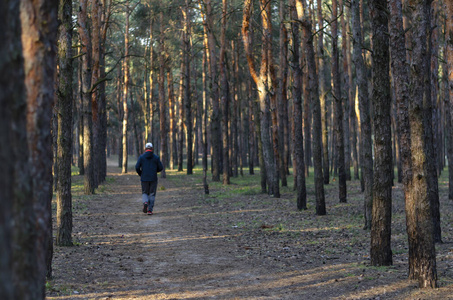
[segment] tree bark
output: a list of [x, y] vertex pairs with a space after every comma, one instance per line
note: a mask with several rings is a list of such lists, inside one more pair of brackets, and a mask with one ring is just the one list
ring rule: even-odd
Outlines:
[[430, 186], [428, 164], [426, 142], [426, 127], [431, 125], [427, 123], [423, 115], [424, 103], [424, 85], [429, 83], [429, 57], [427, 53], [427, 39], [430, 28], [429, 17], [429, 0], [412, 0], [408, 2], [412, 10], [411, 15], [413, 28], [411, 41], [412, 51], [412, 58], [410, 66], [411, 75], [410, 86], [410, 98], [409, 115], [411, 135], [412, 185], [410, 191], [411, 195], [406, 203], [406, 221], [409, 241], [409, 278], [418, 280], [420, 288], [437, 287], [436, 257], [434, 243], [434, 231], [432, 213], [432, 204], [430, 200]]
[[[9, 300], [18, 299], [45, 299], [40, 294], [40, 280], [37, 280], [36, 249], [35, 215], [23, 212], [21, 205], [26, 205], [33, 196], [31, 172], [27, 160], [22, 157], [28, 157], [27, 137], [27, 98], [22, 50], [21, 33], [20, 10], [20, 1], [7, 0], [0, 2], [0, 36], [2, 42], [0, 46], [0, 103], [2, 108], [0, 112], [0, 142], [8, 147], [0, 147], [0, 160], [2, 167], [0, 173], [0, 239], [0, 292], [3, 299]], [[15, 222], [21, 222], [19, 228], [15, 228]]]
[[222, 0], [223, 7], [222, 10], [221, 39], [220, 37], [220, 57], [219, 61], [220, 79], [220, 87], [222, 119], [221, 123], [222, 125], [222, 133], [223, 141], [222, 145], [223, 163], [223, 184], [226, 185], [230, 184], [230, 177], [229, 173], [230, 169], [229, 146], [229, 134], [228, 130], [229, 116], [229, 87], [227, 75], [226, 64], [226, 42], [225, 38], [227, 10], [228, 4], [227, 0]]
[[359, 0], [352, 0], [351, 9], [352, 7], [353, 52], [353, 57], [356, 73], [356, 77], [358, 89], [358, 96], [360, 111], [360, 132], [361, 130], [360, 147], [361, 157], [360, 159], [362, 174], [364, 185], [364, 229], [371, 229], [373, 194], [372, 190], [373, 184], [373, 168], [372, 145], [371, 129], [370, 108], [368, 94], [367, 73], [362, 54], [362, 47], [363, 39], [361, 34], [360, 11]]
[[332, 71], [333, 91], [335, 106], [334, 105], [335, 112], [335, 116], [336, 150], [338, 161], [339, 193], [339, 202], [347, 202], [347, 197], [345, 156], [343, 116], [343, 108], [341, 92], [341, 76], [339, 72], [339, 56], [338, 43], [337, 0], [332, 0], [333, 21], [331, 25], [332, 27]]
[[341, 17], [340, 20], [341, 24], [342, 46], [342, 82], [343, 80], [342, 86], [344, 93], [342, 100], [344, 109], [343, 120], [344, 143], [345, 155], [345, 164], [346, 180], [351, 180], [351, 155], [350, 132], [350, 106], [351, 88], [352, 90], [350, 76], [348, 71], [350, 62], [348, 53], [349, 51], [348, 36], [349, 36], [345, 19], [345, 10], [348, 8], [343, 4], [343, 0], [340, 0]]
[[212, 10], [211, 0], [205, 0], [207, 12], [206, 13], [206, 23], [208, 39], [208, 43], [210, 67], [210, 85], [212, 106], [211, 123], [211, 136], [212, 158], [212, 181], [220, 181], [220, 173], [221, 139], [220, 118], [219, 113], [220, 109], [219, 98], [219, 90], [217, 68], [216, 46], [214, 34], [214, 16]]
[[[437, 159], [439, 142], [437, 139], [437, 99], [438, 65], [437, 25], [433, 23], [431, 11], [436, 11], [437, 0], [427, 2], [429, 12], [427, 16], [428, 28], [427, 36], [428, 40], [428, 54], [426, 72], [428, 77], [425, 86], [425, 96], [423, 106], [423, 111], [426, 127], [425, 125], [426, 134], [425, 132], [428, 172], [429, 196], [431, 204], [432, 214], [434, 225], [434, 243], [442, 243], [441, 234], [439, 193], [438, 182], [438, 172], [439, 168]], [[431, 67], [434, 70], [431, 72]]]
[[373, 84], [372, 101], [374, 113], [373, 126], [375, 136], [374, 151], [375, 158], [374, 163], [373, 194], [373, 200], [371, 234], [371, 248], [370, 252], [371, 264], [375, 266], [392, 265], [391, 235], [392, 175], [393, 171], [392, 160], [391, 113], [390, 79], [389, 76], [389, 51], [388, 18], [385, 10], [386, 4], [386, 0], [374, 0], [370, 2], [370, 15], [372, 24], [373, 66]]
[[[159, 18], [160, 22], [160, 37], [159, 48], [160, 52], [159, 59], [159, 75], [158, 79], [159, 91], [159, 110], [160, 132], [160, 139], [161, 143], [160, 152], [160, 158], [164, 168], [161, 172], [161, 177], [166, 179], [166, 173], [165, 168], [167, 164], [167, 137], [166, 114], [165, 87], [165, 37], [163, 21], [163, 12], [160, 12]], [[188, 156], [188, 165], [190, 160]], [[186, 85], [188, 80], [186, 77]], [[188, 69], [185, 70], [188, 72]], [[179, 150], [182, 152], [182, 149]], [[190, 87], [186, 87], [187, 89]]]
[[91, 36], [91, 61], [92, 67], [91, 72], [91, 82], [92, 86], [91, 91], [91, 107], [93, 130], [92, 149], [94, 180], [95, 189], [99, 186], [100, 172], [100, 157], [99, 138], [100, 130], [99, 107], [99, 85], [95, 87], [95, 86], [100, 78], [100, 47], [101, 43], [100, 30], [101, 26], [100, 21], [100, 7], [99, 0], [90, 0], [91, 6], [91, 24], [90, 28]]
[[294, 122], [293, 129], [293, 138], [295, 166], [294, 177], [295, 175], [295, 183], [297, 191], [297, 207], [299, 210], [303, 210], [307, 209], [307, 201], [306, 199], [307, 195], [305, 182], [303, 141], [302, 120], [302, 90], [301, 81], [302, 71], [300, 66], [299, 31], [299, 18], [296, 6], [301, 5], [300, 0], [297, 4], [295, 0], [291, 0], [290, 5], [290, 17], [293, 22], [291, 22], [292, 40], [292, 54], [293, 82], [294, 80], [292, 95], [293, 93], [293, 104], [294, 102], [293, 115]]
[[[303, 0], [304, 12], [298, 12], [298, 16], [303, 28], [303, 34], [305, 49], [305, 55], [307, 63], [308, 75], [308, 81], [305, 87], [308, 89], [309, 101], [312, 107], [313, 119], [313, 155], [314, 175], [316, 199], [316, 215], [325, 215], [326, 211], [322, 167], [322, 143], [321, 110], [319, 96], [318, 82], [319, 82], [317, 73], [314, 48], [313, 42], [312, 25], [307, 10], [307, 4]], [[298, 9], [301, 5], [297, 5]]]
[[278, 129], [278, 134], [280, 139], [279, 147], [280, 159], [279, 167], [280, 166], [279, 174], [282, 181], [282, 186], [287, 186], [287, 171], [288, 167], [286, 157], [287, 157], [286, 152], [288, 149], [285, 144], [284, 138], [285, 136], [285, 116], [287, 113], [287, 93], [288, 65], [287, 61], [288, 53], [288, 34], [285, 25], [285, 1], [280, 1], [279, 9], [280, 19], [280, 38], [279, 43], [280, 53], [279, 74], [278, 107], [279, 120]]
[[72, 0], [60, 0], [59, 15], [60, 24], [59, 45], [59, 84], [57, 93], [58, 97], [58, 135], [57, 166], [58, 170], [57, 191], [57, 225], [56, 244], [59, 246], [72, 246], [72, 227], [73, 223], [72, 216], [71, 174], [72, 138], [72, 73], [73, 69], [72, 64]]
[[[445, 53], [446, 67], [444, 73], [446, 84], [446, 107], [448, 107], [448, 114], [446, 114], [447, 123], [451, 124], [450, 125], [450, 132], [447, 131], [448, 136], [447, 140], [448, 140], [447, 148], [448, 162], [453, 162], [453, 136], [452, 132], [453, 120], [453, 3], [447, 1], [445, 2], [446, 22], [446, 33], [445, 37], [446, 41], [445, 48]], [[453, 201], [453, 163], [448, 163], [449, 177], [449, 199]]]
[[[329, 166], [328, 135], [328, 125], [327, 127], [328, 114], [326, 101], [326, 97], [327, 93], [326, 88], [329, 84], [327, 81], [325, 74], [324, 54], [323, 35], [322, 29], [318, 34], [318, 56], [319, 60], [318, 62], [320, 78], [319, 82], [320, 96], [320, 100], [322, 124], [323, 162], [323, 170], [324, 184], [329, 184], [330, 178]], [[317, 0], [317, 5], [318, 27], [323, 28], [322, 1], [323, 0]]]
[[260, 73], [258, 74], [255, 68], [252, 55], [251, 42], [249, 34], [249, 26], [251, 14], [251, 0], [245, 0], [243, 26], [242, 30], [244, 45], [250, 72], [257, 87], [260, 106], [261, 138], [263, 152], [263, 156], [267, 178], [269, 185], [268, 194], [279, 198], [279, 184], [277, 174], [277, 167], [274, 160], [274, 154], [272, 149], [270, 133], [270, 96], [270, 69], [269, 52], [271, 48], [271, 41], [270, 37], [271, 33], [270, 14], [270, 3], [265, 0], [260, 0], [260, 8], [263, 27], [261, 61]]
[[189, 4], [188, 0], [186, 0], [183, 10], [183, 39], [184, 48], [183, 52], [184, 68], [184, 97], [183, 95], [185, 117], [186, 137], [187, 165], [187, 175], [193, 174], [193, 124], [192, 117], [191, 98], [190, 94], [191, 90], [190, 83], [190, 61], [189, 57], [190, 53], [190, 23], [189, 8]]
[[83, 128], [84, 142], [83, 146], [84, 160], [84, 193], [88, 195], [94, 193], [95, 185], [93, 158], [93, 138], [92, 117], [91, 112], [92, 108], [91, 103], [91, 91], [90, 93], [91, 85], [91, 43], [88, 30], [87, 11], [87, 0], [80, 0], [80, 8], [78, 18], [79, 30], [79, 34], [82, 45], [82, 50], [85, 54], [82, 58], [82, 84], [83, 114], [83, 121], [84, 123]]
[[128, 104], [127, 105], [129, 94], [130, 75], [129, 68], [129, 39], [130, 13], [129, 0], [126, 0], [126, 8], [125, 6], [126, 14], [125, 37], [125, 48], [123, 66], [124, 77], [123, 90], [123, 113], [122, 140], [122, 173], [125, 174], [128, 172], [128, 141], [127, 137], [128, 127], [128, 119], [129, 115]]

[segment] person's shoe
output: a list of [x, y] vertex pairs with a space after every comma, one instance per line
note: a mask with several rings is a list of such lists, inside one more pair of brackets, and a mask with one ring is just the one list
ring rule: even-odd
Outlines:
[[148, 211], [147, 214], [148, 215], [153, 215], [153, 212], [152, 211]]
[[146, 203], [144, 203], [143, 209], [143, 213], [147, 213], [148, 209], [148, 204]]

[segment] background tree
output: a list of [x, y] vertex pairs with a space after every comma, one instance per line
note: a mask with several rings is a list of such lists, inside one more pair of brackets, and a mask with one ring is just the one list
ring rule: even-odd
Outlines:
[[363, 43], [362, 30], [360, 19], [360, 4], [359, 0], [352, 0], [351, 5], [352, 28], [353, 34], [353, 59], [355, 67], [358, 92], [358, 96], [360, 111], [360, 123], [361, 133], [360, 142], [361, 156], [360, 160], [364, 185], [364, 229], [371, 229], [373, 194], [373, 166], [372, 149], [371, 126], [368, 91], [368, 84], [366, 76], [366, 68], [362, 54]]
[[343, 108], [341, 92], [341, 79], [339, 67], [338, 33], [338, 5], [337, 0], [332, 0], [332, 20], [331, 24], [332, 28], [332, 78], [333, 84], [332, 88], [334, 100], [335, 129], [336, 143], [336, 151], [338, 167], [339, 191], [339, 198], [340, 202], [347, 202], [346, 172], [344, 144], [343, 112]]
[[293, 167], [295, 179], [295, 186], [297, 190], [297, 208], [300, 210], [307, 209], [307, 195], [305, 182], [303, 141], [302, 124], [302, 102], [301, 69], [299, 59], [300, 51], [299, 44], [299, 24], [298, 20], [303, 17], [301, 9], [297, 10], [296, 7], [296, 0], [291, 0], [290, 5], [290, 14], [292, 22], [291, 21], [292, 44], [292, 64], [294, 81], [292, 90], [294, 106], [293, 113], [294, 122], [293, 125], [293, 135], [294, 159], [296, 163]]
[[73, 102], [72, 83], [73, 76], [72, 57], [72, 0], [60, 0], [59, 12], [58, 16], [61, 23], [59, 27], [58, 53], [59, 63], [59, 84], [57, 92], [58, 100], [58, 150], [56, 163], [58, 170], [57, 197], [57, 227], [56, 244], [59, 246], [72, 246], [72, 206], [71, 183], [72, 132], [72, 106]]
[[373, 125], [375, 138], [374, 145], [374, 157], [373, 199], [371, 233], [371, 264], [376, 266], [387, 265], [392, 265], [391, 234], [392, 185], [392, 176], [393, 172], [392, 157], [391, 112], [390, 80], [389, 73], [389, 48], [388, 19], [386, 9], [386, 1], [375, 0], [370, 2], [370, 15], [372, 24], [373, 64], [373, 84], [372, 101], [374, 114]]

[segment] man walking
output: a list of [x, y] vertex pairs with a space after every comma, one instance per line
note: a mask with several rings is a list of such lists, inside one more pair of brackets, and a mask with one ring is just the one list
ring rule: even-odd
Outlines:
[[140, 156], [137, 162], [135, 167], [138, 174], [141, 178], [142, 194], [143, 208], [143, 212], [149, 215], [153, 215], [153, 210], [158, 180], [157, 173], [163, 170], [163, 166], [161, 161], [159, 157], [153, 153], [153, 147], [152, 143], [147, 143], [145, 147], [145, 153]]

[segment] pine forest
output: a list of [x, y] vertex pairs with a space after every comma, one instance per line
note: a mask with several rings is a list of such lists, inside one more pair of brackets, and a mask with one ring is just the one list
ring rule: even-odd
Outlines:
[[1, 0], [0, 5], [0, 286], [1, 300], [74, 299], [450, 299], [453, 294], [453, 52], [453, 1], [445, 0]]

